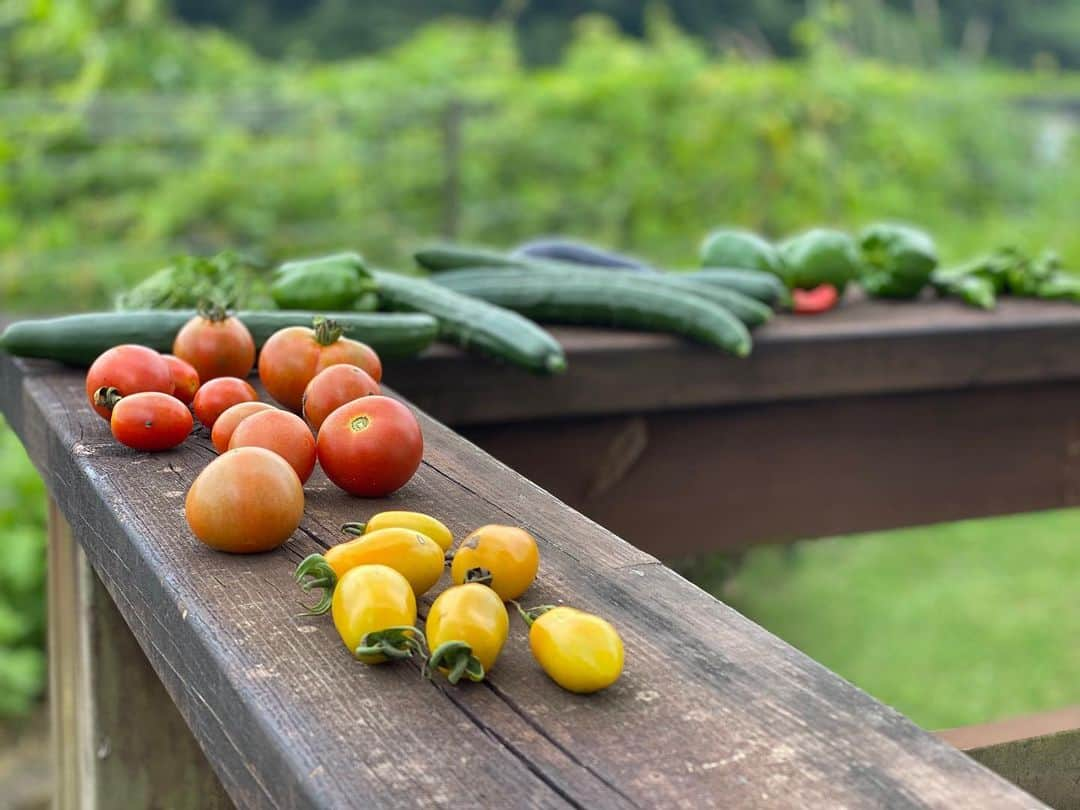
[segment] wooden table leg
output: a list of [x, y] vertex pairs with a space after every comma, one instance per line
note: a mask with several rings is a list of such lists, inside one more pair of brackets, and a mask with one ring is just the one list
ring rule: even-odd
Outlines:
[[49, 505], [48, 600], [49, 683], [55, 774], [55, 809], [60, 810], [104, 810], [122, 806], [127, 810], [137, 810], [166, 807], [175, 810], [233, 808], [232, 804], [191, 733], [72, 534], [71, 528], [52, 500]]

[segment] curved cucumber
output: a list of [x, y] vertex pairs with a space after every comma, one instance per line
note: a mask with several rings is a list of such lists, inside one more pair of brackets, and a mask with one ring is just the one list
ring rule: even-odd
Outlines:
[[[196, 314], [194, 309], [90, 313], [12, 323], [0, 336], [0, 347], [12, 355], [50, 359], [74, 365], [88, 365], [109, 347], [124, 343], [136, 343], [164, 352], [171, 351], [174, 338], [179, 329]], [[348, 312], [328, 313], [284, 311], [241, 311], [236, 314], [251, 332], [257, 346], [261, 346], [275, 331], [290, 326], [311, 326], [313, 319], [321, 314], [336, 321], [343, 327], [346, 336], [367, 343], [384, 357], [417, 354], [436, 338], [438, 327], [433, 318], [420, 314], [388, 314]]]
[[393, 310], [426, 313], [437, 318], [440, 337], [463, 348], [499, 358], [537, 373], [559, 373], [566, 369], [565, 355], [559, 343], [546, 330], [519, 314], [468, 296], [462, 295], [423, 279], [385, 271], [373, 271], [378, 286], [379, 302]]
[[707, 268], [679, 275], [685, 278], [697, 283], [713, 285], [734, 290], [771, 306], [775, 306], [786, 301], [789, 296], [786, 286], [779, 277], [769, 272], [749, 269], [721, 268]]
[[[770, 320], [773, 313], [768, 306], [733, 289], [692, 280], [673, 273], [659, 273], [643, 274], [639, 272], [612, 269], [604, 272], [609, 288], [613, 283], [621, 290], [630, 288], [647, 291], [651, 289], [667, 290], [674, 288], [686, 290], [707, 301], [727, 309], [748, 327], [753, 328]], [[454, 279], [463, 284], [472, 279], [501, 278], [506, 284], [536, 276], [553, 279], [580, 278], [595, 271], [588, 269], [549, 265], [531, 265], [527, 268], [469, 268], [444, 272], [433, 276], [433, 280], [441, 284], [447, 280], [447, 286], [453, 286]]]
[[[486, 273], [444, 273], [433, 277], [436, 282], [456, 291], [524, 314], [541, 321], [631, 328], [680, 334], [703, 343], [720, 347], [740, 357], [747, 355], [751, 348], [750, 335], [743, 323], [725, 308], [706, 299], [697, 291], [666, 284], [632, 284], [624, 277], [614, 284], [612, 273], [598, 274], [590, 271], [560, 274], [491, 271]], [[638, 274], [625, 274], [637, 280]]]

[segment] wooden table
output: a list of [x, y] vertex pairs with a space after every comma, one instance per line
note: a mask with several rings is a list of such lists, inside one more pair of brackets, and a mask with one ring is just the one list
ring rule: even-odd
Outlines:
[[396, 386], [411, 400], [558, 497], [641, 548], [661, 557], [798, 539], [1080, 504], [1080, 306], [1008, 299], [990, 314], [945, 301], [886, 303], [855, 299], [822, 318], [783, 316], [756, 332], [752, 357], [741, 361], [667, 336], [580, 329], [555, 330], [567, 348], [569, 371], [561, 377], [540, 378], [443, 348], [389, 368]]
[[[803, 655], [425, 416], [426, 459], [414, 482], [384, 502], [350, 499], [317, 474], [309, 481], [306, 519], [289, 544], [269, 554], [241, 557], [213, 553], [192, 538], [181, 515], [184, 493], [214, 452], [203, 436], [175, 451], [145, 456], [118, 446], [85, 403], [81, 375], [47, 363], [22, 363], [0, 356], [0, 407], [44, 477], [53, 499], [50, 554], [50, 643], [53, 698], [61, 757], [59, 807], [142, 808], [434, 806], [523, 807], [890, 807], [995, 808], [1040, 806], [1037, 801]], [[523, 625], [515, 620], [508, 648], [487, 683], [456, 688], [422, 682], [415, 664], [366, 667], [350, 659], [327, 618], [298, 618], [292, 573], [298, 559], [338, 541], [337, 525], [388, 507], [407, 507], [439, 514], [458, 535], [492, 520], [523, 525], [537, 536], [543, 559], [527, 603], [568, 601], [609, 617], [623, 633], [629, 658], [623, 680], [604, 693], [582, 698], [561, 691], [537, 669], [526, 650]]]

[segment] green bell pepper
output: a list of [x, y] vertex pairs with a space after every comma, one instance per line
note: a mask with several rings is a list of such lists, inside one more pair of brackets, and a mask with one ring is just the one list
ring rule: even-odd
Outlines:
[[856, 242], [847, 234], [833, 229], [815, 228], [792, 237], [780, 244], [778, 250], [781, 263], [781, 275], [790, 289], [812, 289], [824, 284], [832, 284], [841, 294], [848, 283], [859, 275], [860, 260]]
[[375, 282], [357, 253], [341, 253], [311, 259], [294, 261], [283, 264], [274, 272], [274, 280], [269, 290], [277, 306], [283, 309], [321, 310], [349, 310], [359, 297], [375, 289]]
[[860, 282], [871, 296], [890, 298], [915, 298], [927, 284], [938, 263], [937, 251], [932, 238], [922, 230], [904, 224], [878, 223], [865, 228], [859, 237], [863, 270]]

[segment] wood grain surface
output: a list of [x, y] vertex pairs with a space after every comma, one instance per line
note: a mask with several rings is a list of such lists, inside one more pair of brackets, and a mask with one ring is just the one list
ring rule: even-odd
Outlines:
[[[195, 436], [176, 451], [144, 456], [118, 445], [85, 403], [81, 374], [46, 363], [28, 364], [0, 356], [0, 408], [23, 441], [104, 585], [237, 806], [281, 808], [395, 806], [566, 807], [795, 807], [984, 808], [1040, 806], [1037, 801], [793, 649], [427, 417], [421, 416], [426, 442], [425, 463], [412, 482], [391, 498], [372, 502], [350, 498], [330, 485], [318, 471], [307, 484], [307, 517], [288, 545], [268, 554], [240, 557], [214, 553], [193, 539], [183, 519], [183, 498], [193, 478], [215, 454], [204, 434]], [[486, 683], [455, 688], [421, 682], [416, 664], [366, 667], [350, 659], [327, 618], [299, 618], [292, 572], [299, 558], [340, 541], [336, 526], [387, 508], [418, 509], [441, 517], [458, 536], [488, 521], [520, 524], [537, 535], [542, 559], [538, 581], [526, 596], [526, 603], [565, 602], [608, 616], [625, 638], [626, 674], [612, 689], [587, 698], [564, 693], [543, 675], [528, 654], [523, 625], [515, 619], [505, 653]]]

